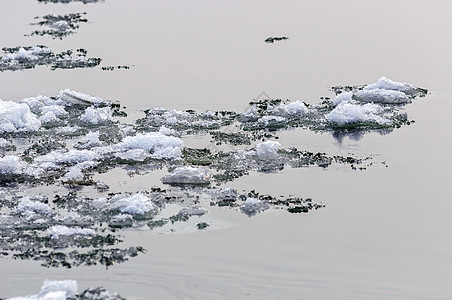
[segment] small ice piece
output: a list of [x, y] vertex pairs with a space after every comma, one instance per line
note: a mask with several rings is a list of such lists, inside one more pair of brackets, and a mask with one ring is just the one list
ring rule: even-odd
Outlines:
[[138, 134], [132, 137], [128, 136], [123, 141], [119, 146], [123, 151], [138, 149], [142, 149], [147, 151], [151, 151], [153, 158], [158, 158], [173, 159], [178, 158], [182, 155], [183, 141], [179, 138], [171, 136], [167, 136], [159, 132], [152, 132], [150, 133], [142, 134]]
[[279, 146], [281, 146], [282, 145], [278, 142], [274, 141], [268, 141], [260, 143], [256, 147], [256, 153], [259, 158], [263, 160], [270, 160], [278, 158], [278, 153], [277, 153]]
[[73, 149], [69, 151], [64, 152], [57, 150], [51, 152], [43, 156], [35, 158], [35, 162], [41, 163], [45, 162], [54, 163], [66, 163], [73, 164], [91, 161], [97, 160], [99, 157], [99, 155], [93, 151], [89, 150], [79, 150]]
[[91, 202], [91, 206], [95, 209], [101, 209], [107, 206], [109, 203], [107, 199], [108, 198], [102, 197], [100, 198], [95, 199]]
[[411, 85], [406, 83], [396, 82], [393, 81], [384, 76], [383, 76], [375, 83], [364, 86], [364, 90], [366, 90], [381, 89], [399, 91], [404, 93], [408, 95], [415, 95], [417, 92], [417, 88]]
[[254, 121], [258, 119], [259, 117], [258, 111], [256, 107], [255, 106], [251, 106], [246, 112], [240, 115], [240, 121], [245, 122]]
[[204, 168], [200, 167], [200, 168], [188, 166], [182, 166], [184, 167], [179, 167], [175, 169], [170, 173], [164, 176], [161, 181], [166, 184], [209, 184], [210, 180], [211, 174], [208, 168]]
[[68, 113], [63, 106], [57, 105], [49, 105], [42, 107], [41, 113], [44, 114], [42, 115], [49, 113], [47, 112], [52, 112], [54, 115], [59, 117], [68, 115]]
[[53, 28], [59, 31], [66, 31], [69, 27], [69, 23], [67, 21], [61, 20], [49, 24], [49, 27]]
[[240, 206], [240, 210], [247, 215], [250, 216], [256, 215], [256, 214], [264, 211], [269, 208], [268, 204], [267, 204], [260, 200], [256, 198], [247, 198], [245, 202]]
[[143, 161], [150, 156], [149, 152], [143, 149], [135, 149], [131, 150], [128, 150], [130, 151], [116, 153], [115, 156], [124, 160], [140, 161], [141, 162]]
[[41, 55], [51, 53], [50, 49], [46, 47], [42, 47], [34, 46], [28, 50], [26, 50], [23, 47], [19, 48], [18, 52], [14, 53], [8, 53], [0, 58], [4, 61], [15, 61], [13, 60], [20, 62], [33, 61], [38, 59], [38, 55]]
[[86, 123], [94, 125], [102, 124], [113, 120], [112, 112], [110, 108], [110, 107], [97, 108], [93, 107], [88, 107], [80, 118], [80, 120]]
[[155, 207], [151, 200], [146, 196], [140, 193], [134, 195], [126, 197], [122, 195], [117, 195], [112, 198], [109, 207], [110, 210], [118, 210], [122, 213], [125, 213], [133, 215], [140, 215], [151, 212]]
[[195, 206], [193, 207], [186, 207], [181, 209], [178, 213], [178, 215], [191, 216], [201, 216], [209, 212], [208, 211], [208, 210], [199, 206]]
[[6, 139], [2, 138], [0, 138], [0, 148], [4, 148], [10, 145], [10, 144]]
[[[77, 293], [78, 287], [76, 280], [67, 280], [57, 281], [45, 280], [37, 297], [38, 300], [52, 300], [67, 299], [75, 297]], [[34, 298], [29, 298], [32, 299]]]
[[400, 91], [395, 90], [377, 89], [370, 89], [364, 90], [357, 91], [353, 98], [361, 102], [371, 102], [375, 103], [394, 104], [401, 104], [410, 102], [410, 98], [404, 93]]
[[12, 155], [8, 155], [1, 158], [0, 159], [0, 174], [6, 175], [7, 174], [21, 174], [24, 168], [24, 164], [19, 157]]
[[88, 106], [95, 105], [97, 106], [101, 104], [108, 104], [111, 102], [107, 101], [106, 101], [99, 97], [87, 95], [82, 93], [73, 91], [68, 89], [64, 89], [66, 90], [60, 90], [58, 97], [62, 100], [68, 103], [79, 105], [83, 105]]
[[280, 114], [283, 115], [295, 116], [296, 115], [300, 117], [304, 115], [309, 112], [309, 110], [307, 106], [301, 101], [297, 101], [286, 104], [281, 104], [274, 109]]
[[81, 181], [84, 179], [84, 175], [81, 168], [77, 165], [72, 167], [68, 171], [63, 178], [63, 180], [68, 181]]
[[36, 131], [40, 129], [41, 123], [38, 118], [35, 114], [31, 112], [29, 106], [24, 103], [18, 103], [10, 101], [4, 101], [0, 100], [0, 133], [9, 132], [7, 133], [18, 132], [23, 132]]
[[350, 103], [352, 100], [353, 93], [351, 92], [343, 92], [339, 94], [332, 100], [333, 105], [336, 106], [341, 103]]
[[94, 147], [97, 147], [102, 145], [101, 141], [99, 139], [100, 134], [99, 131], [93, 132], [90, 131], [89, 133], [85, 135], [81, 141], [77, 144], [75, 146], [76, 148], [81, 149], [90, 149]]
[[49, 205], [38, 201], [31, 201], [29, 197], [23, 197], [18, 204], [17, 208], [17, 212], [24, 215], [31, 213], [48, 214], [52, 212], [52, 210]]
[[279, 123], [283, 122], [287, 120], [285, 117], [275, 116], [264, 116], [259, 119], [258, 118], [258, 123], [260, 123], [264, 125], [265, 126], [267, 126], [271, 124]]
[[379, 115], [382, 111], [382, 107], [376, 104], [370, 103], [363, 105], [354, 104], [348, 103], [341, 103], [333, 110], [324, 117], [331, 123], [341, 126], [354, 123], [367, 123], [367, 122], [380, 124], [381, 125], [387, 125], [391, 123], [389, 120]]
[[167, 136], [174, 136], [178, 133], [176, 131], [167, 127], [163, 125], [163, 126], [160, 127], [159, 132]]
[[43, 124], [49, 123], [57, 121], [59, 121], [58, 117], [53, 113], [55, 112], [50, 111], [42, 115], [39, 119]]
[[88, 228], [74, 227], [70, 227], [62, 225], [56, 225], [51, 227], [47, 230], [47, 234], [52, 237], [52, 238], [57, 239], [61, 236], [86, 235], [93, 235], [95, 234], [95, 230]]

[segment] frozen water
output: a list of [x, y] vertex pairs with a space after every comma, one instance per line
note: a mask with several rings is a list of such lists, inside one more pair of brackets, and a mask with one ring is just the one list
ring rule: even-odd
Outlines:
[[66, 226], [62, 225], [56, 225], [51, 227], [47, 230], [47, 234], [52, 237], [52, 238], [57, 239], [61, 236], [69, 236], [78, 235], [76, 236], [83, 235], [93, 235], [96, 233], [95, 230], [89, 228], [71, 227]]
[[90, 149], [94, 147], [97, 147], [102, 145], [101, 141], [99, 139], [100, 134], [99, 131], [93, 132], [91, 131], [85, 135], [80, 142], [74, 145], [75, 148], [80, 149]]
[[101, 124], [112, 121], [113, 120], [112, 113], [110, 107], [104, 107], [100, 108], [88, 107], [85, 111], [85, 112], [80, 118], [80, 120], [86, 123], [94, 125]]
[[96, 96], [92, 96], [78, 92], [67, 89], [60, 91], [58, 97], [62, 100], [72, 104], [81, 105], [91, 106], [92, 105], [98, 106], [102, 104], [105, 104], [109, 105], [111, 103], [108, 101], [106, 101], [101, 98]]
[[167, 136], [159, 132], [152, 132], [150, 133], [142, 134], [138, 134], [132, 137], [129, 136], [124, 139], [122, 143], [119, 144], [119, 147], [124, 151], [140, 149], [152, 152], [152, 158], [161, 158], [172, 159], [180, 157], [182, 153], [183, 141], [179, 138], [171, 136]]
[[147, 151], [143, 149], [132, 149], [134, 150], [129, 150], [125, 152], [120, 152], [115, 154], [115, 156], [125, 160], [139, 161], [143, 161], [147, 158], [151, 156], [148, 151]]
[[269, 208], [268, 204], [267, 204], [260, 200], [256, 198], [252, 198], [250, 197], [246, 199], [246, 200], [240, 207], [241, 211], [249, 216], [252, 216], [264, 211]]
[[366, 89], [355, 92], [354, 99], [363, 102], [385, 103], [386, 104], [398, 104], [407, 103], [411, 101], [409, 97], [403, 92], [395, 90], [391, 90], [381, 89], [376, 88], [374, 89]]
[[353, 92], [343, 92], [339, 94], [332, 100], [333, 104], [334, 105], [336, 106], [341, 103], [348, 103], [352, 101]]
[[99, 159], [99, 155], [95, 152], [90, 150], [83, 149], [83, 150], [72, 149], [72, 150], [65, 152], [58, 150], [49, 153], [43, 156], [37, 157], [35, 161], [39, 163], [46, 162], [58, 164], [65, 163], [73, 164], [96, 160]]
[[78, 288], [76, 280], [69, 280], [55, 281], [45, 280], [38, 295], [35, 295], [20, 297], [9, 298], [8, 300], [64, 300], [75, 297]]
[[392, 123], [389, 120], [381, 116], [382, 111], [382, 107], [376, 104], [370, 103], [363, 105], [353, 104], [344, 102], [340, 104], [332, 111], [325, 116], [328, 121], [336, 125], [343, 126], [348, 124], [359, 123], [376, 123], [380, 125], [388, 125]]
[[418, 92], [417, 88], [409, 84], [405, 83], [395, 82], [389, 79], [384, 76], [383, 76], [375, 83], [364, 86], [364, 90], [370, 90], [379, 89], [388, 90], [399, 91], [408, 95], [414, 95]]
[[274, 111], [281, 115], [288, 115], [292, 116], [296, 115], [296, 116], [300, 117], [304, 115], [309, 112], [309, 110], [307, 106], [301, 101], [296, 101], [286, 104], [281, 104], [274, 109]]
[[193, 216], [201, 216], [207, 213], [208, 211], [208, 210], [202, 207], [198, 206], [193, 206], [195, 207], [190, 207], [182, 208], [178, 213], [178, 215]]
[[7, 132], [9, 133], [20, 132], [36, 131], [40, 129], [41, 123], [36, 115], [32, 113], [28, 105], [22, 103], [18, 103], [10, 101], [4, 101], [0, 100], [0, 134]]
[[278, 152], [277, 154], [278, 148], [282, 145], [278, 142], [272, 141], [268, 141], [261, 143], [256, 146], [256, 152], [258, 157], [263, 160], [270, 160], [278, 158]]
[[15, 61], [22, 62], [27, 61], [31, 61], [39, 59], [39, 55], [52, 53], [50, 49], [46, 47], [42, 47], [34, 46], [29, 49], [28, 50], [22, 47], [19, 48], [17, 52], [13, 53], [9, 53], [1, 57], [2, 60], [10, 62]]
[[209, 184], [210, 182], [211, 174], [208, 168], [200, 168], [188, 166], [179, 167], [174, 170], [170, 173], [164, 176], [161, 181], [166, 184]]
[[17, 212], [21, 214], [26, 215], [31, 213], [48, 214], [52, 212], [52, 210], [49, 205], [38, 201], [31, 201], [29, 197], [25, 197], [21, 199], [21, 200], [18, 204], [17, 208]]
[[9, 174], [21, 174], [24, 168], [24, 164], [19, 157], [12, 155], [8, 155], [1, 158], [0, 159], [0, 174], [4, 175]]
[[109, 206], [109, 210], [118, 210], [123, 213], [126, 213], [134, 215], [140, 215], [151, 212], [155, 207], [151, 200], [146, 196], [140, 193], [134, 195], [126, 197], [122, 195], [118, 195], [113, 197]]
[[287, 120], [285, 117], [277, 116], [264, 116], [258, 119], [258, 123], [260, 123], [264, 125], [264, 126], [268, 126], [269, 124], [273, 124], [283, 122]]

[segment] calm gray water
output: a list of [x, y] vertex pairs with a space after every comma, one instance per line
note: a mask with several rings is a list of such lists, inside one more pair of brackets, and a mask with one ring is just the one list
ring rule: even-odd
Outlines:
[[[369, 134], [358, 140], [346, 138], [340, 143], [330, 135], [297, 130], [279, 134], [282, 146], [343, 155], [372, 156], [375, 161], [386, 161], [388, 168], [380, 165], [360, 173], [344, 167], [286, 169], [276, 174], [256, 173], [233, 182], [240, 189], [259, 189], [261, 193], [306, 195], [326, 204], [326, 208], [304, 215], [292, 214], [282, 211], [268, 211], [252, 218], [231, 211], [211, 209], [210, 215], [225, 223], [223, 228], [187, 234], [157, 234], [147, 231], [132, 231], [125, 233], [130, 244], [139, 243], [150, 251], [144, 254], [107, 270], [101, 267], [67, 269], [45, 269], [35, 262], [1, 259], [0, 264], [0, 297], [9, 297], [37, 293], [44, 279], [77, 279], [80, 289], [101, 285], [130, 299], [452, 299], [452, 229], [450, 186], [452, 164], [449, 156], [451, 149], [452, 44], [450, 37], [452, 3], [448, 1], [297, 1], [187, 1], [109, 0], [94, 4], [41, 4], [33, 0], [4, 0], [0, 30], [1, 46], [11, 47], [43, 44], [57, 51], [86, 47], [89, 57], [101, 57], [104, 65], [134, 65], [130, 70], [103, 71], [99, 68], [51, 71], [45, 67], [25, 71], [0, 73], [0, 99], [17, 100], [38, 95], [56, 95], [60, 89], [68, 88], [120, 102], [126, 106], [131, 116], [141, 116], [141, 110], [159, 106], [171, 109], [222, 109], [243, 111], [250, 100], [265, 92], [272, 97], [317, 103], [322, 96], [331, 96], [330, 86], [374, 83], [381, 75], [428, 89], [430, 93], [407, 107], [409, 118], [416, 120], [415, 124], [403, 127], [387, 135]], [[24, 37], [34, 29], [29, 25], [34, 17], [52, 13], [61, 13], [86, 12], [89, 23], [82, 24], [76, 34], [60, 41], [42, 37]], [[289, 40], [271, 44], [262, 42], [269, 36], [290, 36]], [[130, 184], [145, 187], [159, 183], [134, 177]]]

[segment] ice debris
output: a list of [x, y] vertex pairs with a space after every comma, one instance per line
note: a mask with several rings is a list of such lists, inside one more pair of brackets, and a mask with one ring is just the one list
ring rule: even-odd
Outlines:
[[240, 206], [240, 210], [244, 213], [249, 216], [252, 216], [264, 211], [268, 209], [269, 208], [268, 204], [258, 199], [254, 198], [247, 198], [245, 202]]
[[126, 213], [134, 215], [142, 215], [148, 213], [154, 209], [155, 207], [152, 201], [148, 197], [144, 195], [139, 193], [131, 196], [125, 197], [121, 195], [117, 195], [113, 197], [110, 201], [111, 202], [107, 209], [114, 210], [118, 210], [123, 213]]
[[44, 280], [44, 281], [39, 293], [35, 295], [24, 296], [9, 298], [6, 300], [126, 300], [118, 294], [113, 292], [106, 291], [105, 289], [100, 287], [96, 288], [89, 288], [81, 293], [78, 293], [78, 286], [77, 281], [73, 280]]
[[47, 234], [52, 237], [52, 238], [57, 239], [61, 236], [70, 236], [89, 235], [93, 235], [97, 232], [94, 230], [89, 228], [71, 227], [60, 225], [56, 225], [51, 227], [47, 230]]
[[164, 176], [161, 181], [166, 184], [193, 184], [197, 185], [210, 184], [211, 173], [208, 168], [198, 167], [185, 166], [183, 167], [179, 167], [175, 169], [170, 173]]
[[23, 132], [35, 131], [39, 129], [41, 125], [40, 121], [35, 114], [32, 113], [29, 106], [22, 103], [18, 103], [10, 101], [4, 101], [0, 100], [0, 133]]
[[[31, 36], [35, 35], [44, 36], [49, 36], [54, 39], [58, 38], [62, 39], [62, 38], [75, 33], [75, 30], [79, 28], [79, 23], [89, 21], [81, 16], [87, 13], [72, 13], [65, 15], [58, 15], [54, 14], [46, 15], [42, 17], [43, 20], [36, 23], [32, 23], [32, 25], [46, 26], [50, 29], [42, 30], [36, 30], [31, 33]], [[38, 19], [39, 17], [34, 18]]]
[[366, 85], [363, 89], [364, 90], [387, 90], [398, 91], [410, 96], [413, 96], [419, 92], [419, 89], [409, 84], [405, 83], [395, 82], [391, 80], [384, 76], [383, 76], [375, 83]]
[[80, 120], [84, 122], [89, 124], [94, 125], [100, 124], [112, 121], [113, 120], [112, 113], [110, 107], [94, 108], [96, 107], [88, 107], [85, 111], [85, 112], [80, 118]]
[[355, 123], [376, 123], [380, 125], [390, 125], [391, 121], [381, 116], [383, 111], [382, 107], [376, 104], [370, 103], [364, 105], [342, 102], [335, 107], [332, 111], [324, 116], [329, 122], [339, 126], [342, 126]]
[[277, 154], [278, 148], [282, 145], [278, 142], [272, 141], [265, 141], [267, 142], [259, 143], [256, 147], [256, 153], [259, 158], [260, 159], [265, 160], [269, 159], [270, 160], [278, 158], [278, 152]]
[[[152, 133], [141, 134], [141, 133], [134, 136], [128, 136], [120, 143], [118, 147], [124, 151], [137, 150], [144, 150], [152, 153], [152, 158], [165, 159], [174, 159], [180, 157], [183, 146], [183, 141], [179, 138], [165, 135], [159, 132], [150, 132]], [[128, 153], [135, 156], [138, 153]]]
[[353, 98], [361, 102], [385, 103], [386, 104], [402, 104], [407, 103], [411, 101], [407, 94], [403, 92], [395, 90], [377, 89], [364, 89], [356, 92]]

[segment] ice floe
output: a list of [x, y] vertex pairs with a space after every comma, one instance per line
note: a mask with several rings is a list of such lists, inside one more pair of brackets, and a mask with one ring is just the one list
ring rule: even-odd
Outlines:
[[125, 298], [116, 293], [107, 291], [102, 287], [94, 288], [89, 288], [78, 294], [78, 286], [77, 281], [73, 280], [44, 280], [43, 284], [38, 294], [34, 295], [22, 296], [9, 298], [6, 300], [67, 300], [71, 299], [76, 300], [124, 300]]
[[247, 198], [245, 202], [240, 206], [240, 210], [244, 213], [249, 216], [252, 216], [264, 211], [268, 209], [269, 208], [268, 204], [258, 199], [254, 198]]
[[108, 209], [113, 210], [118, 210], [123, 213], [126, 213], [134, 215], [140, 215], [151, 212], [155, 207], [153, 203], [150, 198], [142, 194], [136, 194], [131, 196], [125, 197], [121, 195], [114, 196], [111, 200]]
[[96, 107], [88, 107], [85, 111], [85, 112], [80, 118], [80, 120], [86, 123], [94, 125], [95, 125], [113, 121], [112, 112], [110, 108], [111, 107], [94, 108]]
[[164, 176], [161, 181], [166, 184], [210, 184], [211, 174], [208, 168], [198, 167], [185, 166], [183, 167], [179, 167], [175, 169], [170, 173]]
[[282, 145], [278, 142], [272, 141], [265, 141], [267, 142], [259, 143], [256, 147], [256, 153], [259, 158], [264, 160], [269, 159], [274, 159], [278, 158], [278, 152], [277, 154], [278, 148]]
[[383, 76], [375, 83], [366, 85], [363, 90], [373, 90], [377, 89], [384, 90], [389, 90], [398, 91], [403, 93], [407, 95], [411, 95], [412, 96], [419, 92], [419, 89], [409, 84], [405, 83], [396, 82], [391, 80], [384, 76]]
[[328, 121], [336, 125], [341, 126], [356, 123], [375, 123], [381, 125], [387, 125], [391, 123], [390, 121], [382, 116], [383, 111], [382, 107], [376, 104], [370, 103], [363, 105], [347, 103], [346, 102], [338, 105], [329, 113], [325, 117]]
[[52, 237], [52, 238], [57, 239], [61, 236], [68, 236], [93, 235], [97, 232], [94, 230], [89, 228], [71, 227], [66, 226], [62, 225], [56, 225], [51, 227], [47, 230], [47, 234]]
[[[117, 146], [124, 151], [137, 150], [144, 150], [150, 152], [152, 157], [155, 158], [173, 159], [181, 156], [183, 145], [183, 141], [179, 138], [171, 136], [168, 136], [159, 132], [153, 132], [149, 133], [143, 134], [138, 134], [134, 136], [128, 136]], [[142, 152], [136, 153], [129, 153], [129, 156], [132, 155], [136, 156], [137, 154], [142, 155]]]
[[22, 103], [18, 103], [10, 101], [4, 101], [0, 100], [0, 133], [24, 132], [33, 131], [39, 130], [41, 123], [37, 116], [32, 113], [28, 105]]
[[353, 98], [361, 102], [385, 103], [386, 104], [402, 104], [407, 103], [411, 101], [409, 97], [403, 92], [395, 90], [377, 89], [365, 89], [357, 91], [354, 95]]

